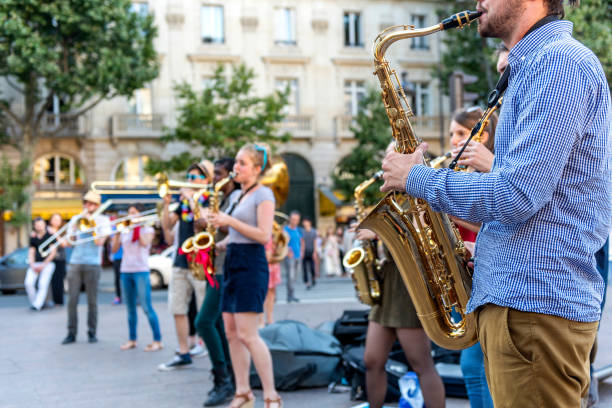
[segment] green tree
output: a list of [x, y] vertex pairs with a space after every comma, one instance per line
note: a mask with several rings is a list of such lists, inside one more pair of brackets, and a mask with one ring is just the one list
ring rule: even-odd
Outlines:
[[[497, 75], [495, 68], [496, 60], [495, 49], [500, 40], [494, 39], [485, 39], [479, 36], [474, 23], [471, 28], [460, 30], [456, 29], [445, 32], [445, 36], [442, 41], [445, 47], [442, 56], [440, 66], [434, 70], [434, 75], [440, 79], [444, 92], [448, 95], [449, 77], [456, 69], [475, 76], [479, 79], [475, 83], [467, 85], [465, 91], [479, 94], [477, 103], [484, 104], [487, 94], [496, 83]], [[578, 7], [565, 6], [566, 19], [573, 22], [574, 26], [573, 36], [592, 50], [601, 61], [609, 83], [612, 78], [612, 53], [610, 45], [612, 41], [612, 5], [609, 0], [582, 0]], [[440, 11], [440, 16], [444, 17], [461, 10], [474, 9], [474, 1], [454, 0], [445, 9]]]
[[[129, 96], [157, 76], [159, 70], [157, 56], [153, 46], [156, 29], [153, 24], [153, 16], [132, 12], [130, 0], [2, 0], [0, 6], [0, 76], [6, 83], [4, 98], [0, 100], [0, 108], [5, 114], [11, 144], [19, 150], [24, 160], [31, 163], [32, 148], [37, 139], [46, 134], [53, 135], [62, 131], [71, 121], [97, 105], [100, 101], [120, 95]], [[54, 129], [49, 130], [44, 122], [45, 113], [52, 106], [55, 96], [61, 100], [61, 112], [65, 114], [65, 119]]]
[[201, 160], [203, 154], [208, 159], [235, 155], [241, 146], [248, 142], [256, 141], [267, 142], [273, 146], [277, 143], [288, 141], [290, 136], [286, 133], [280, 136], [277, 127], [284, 117], [283, 109], [287, 104], [289, 90], [281, 91], [262, 97], [255, 94], [253, 87], [254, 72], [243, 64], [233, 67], [229, 80], [223, 65], [218, 66], [209, 86], [201, 92], [195, 91], [190, 84], [184, 82], [175, 86], [176, 97], [180, 100], [179, 113], [176, 127], [168, 131], [162, 139], [164, 143], [181, 142], [187, 145], [187, 150], [166, 160], [150, 160], [147, 165], [147, 171], [152, 174], [164, 171], [176, 172], [185, 170], [191, 163]]
[[565, 7], [567, 19], [573, 22], [574, 26], [573, 36], [580, 41], [586, 46], [592, 50], [599, 59], [604, 69], [609, 84], [612, 80], [612, 52], [611, 48], [612, 40], [612, 3], [608, 0], [581, 0], [579, 7]]
[[[347, 197], [353, 197], [353, 192], [356, 186], [370, 177], [380, 169], [381, 162], [384, 156], [384, 152], [391, 140], [391, 130], [386, 112], [379, 91], [373, 87], [368, 89], [364, 97], [359, 104], [359, 113], [355, 116], [353, 124], [350, 129], [357, 141], [357, 146], [351, 150], [350, 154], [341, 159], [333, 173], [334, 188], [340, 191]], [[370, 187], [366, 192], [365, 201], [367, 205], [375, 202], [381, 197], [381, 193], [375, 187]]]
[[[4, 154], [0, 166], [0, 216], [9, 215], [7, 223], [14, 228], [18, 229], [28, 222], [29, 217], [27, 209], [28, 197], [27, 188], [31, 182], [31, 178], [29, 175], [30, 162], [27, 160], [22, 160], [15, 165], [11, 164]], [[21, 247], [21, 237], [18, 233], [18, 246]]]
[[[444, 32], [442, 42], [444, 46], [440, 65], [434, 69], [434, 76], [440, 79], [442, 88], [445, 94], [449, 94], [449, 80], [454, 71], [459, 71], [477, 78], [476, 82], [465, 85], [465, 91], [477, 94], [476, 104], [484, 104], [489, 91], [494, 87], [497, 79], [495, 53], [496, 45], [500, 41], [482, 38], [478, 33], [476, 28], [477, 22], [468, 27], [461, 29], [455, 29]], [[454, 0], [438, 13], [441, 19], [445, 18], [452, 14], [463, 10], [474, 9], [475, 1]]]

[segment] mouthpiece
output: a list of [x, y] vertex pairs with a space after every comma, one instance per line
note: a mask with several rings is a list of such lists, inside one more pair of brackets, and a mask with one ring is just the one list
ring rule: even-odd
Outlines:
[[380, 170], [374, 174], [373, 177], [376, 180], [378, 180], [383, 177], [383, 170]]
[[462, 28], [464, 26], [468, 25], [482, 15], [482, 11], [470, 11], [466, 10], [451, 16], [441, 22], [444, 30], [458, 27]]

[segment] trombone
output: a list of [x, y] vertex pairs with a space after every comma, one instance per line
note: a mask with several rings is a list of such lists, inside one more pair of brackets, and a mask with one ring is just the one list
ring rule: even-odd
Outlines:
[[[67, 239], [68, 243], [73, 246], [79, 245], [96, 239], [108, 237], [120, 233], [128, 232], [137, 227], [145, 225], [150, 225], [160, 220], [160, 209], [156, 208], [144, 211], [137, 215], [129, 215], [115, 219], [108, 224], [101, 227], [107, 229], [102, 233], [97, 233], [95, 225], [89, 228], [78, 230], [82, 234], [89, 234], [81, 238], [74, 238], [76, 234], [71, 234]], [[174, 203], [170, 205], [169, 210], [173, 211], [178, 207], [178, 203]]]
[[102, 195], [109, 195], [130, 193], [132, 194], [147, 195], [156, 194], [161, 198], [165, 197], [167, 194], [176, 195], [180, 194], [180, 188], [188, 188], [196, 190], [200, 190], [204, 188], [208, 189], [212, 188], [210, 184], [203, 184], [191, 183], [174, 180], [169, 179], [166, 173], [158, 173], [155, 177], [157, 181], [94, 181], [91, 185], [91, 190]]
[[[70, 242], [70, 233], [67, 228], [73, 223], [67, 222], [62, 227], [46, 240], [39, 245], [38, 250], [41, 256], [45, 258], [56, 248], [61, 245], [65, 241]], [[88, 217], [84, 217], [83, 213], [79, 214], [75, 220], [78, 220], [80, 225], [95, 225], [93, 219], [106, 210], [113, 202], [112, 200], [108, 200], [99, 206], [97, 210]]]

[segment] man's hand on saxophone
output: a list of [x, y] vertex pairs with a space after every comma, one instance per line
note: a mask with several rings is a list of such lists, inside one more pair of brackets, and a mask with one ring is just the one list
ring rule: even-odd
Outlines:
[[406, 181], [413, 166], [424, 163], [424, 153], [428, 148], [427, 143], [421, 143], [412, 154], [403, 154], [392, 151], [388, 151], [382, 162], [384, 184], [381, 186], [380, 190], [384, 192], [395, 191], [405, 191]]

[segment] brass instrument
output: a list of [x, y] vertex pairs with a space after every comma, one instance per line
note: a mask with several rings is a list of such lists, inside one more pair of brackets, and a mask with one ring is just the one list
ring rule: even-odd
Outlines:
[[[433, 211], [426, 201], [398, 192], [392, 192], [382, 199], [358, 227], [372, 230], [381, 238], [392, 255], [415, 306], [417, 313], [427, 335], [439, 346], [449, 349], [463, 349], [477, 342], [474, 315], [465, 313], [470, 294], [472, 280], [465, 257], [466, 250], [458, 232], [446, 215]], [[381, 83], [382, 97], [395, 141], [395, 150], [404, 154], [413, 153], [421, 141], [415, 134], [409, 119], [412, 112], [395, 72], [390, 69], [388, 61], [384, 57], [385, 52], [392, 43], [403, 39], [424, 36], [443, 30], [467, 25], [479, 17], [481, 12], [465, 11], [454, 15], [433, 26], [420, 29], [408, 26], [390, 27], [377, 36], [374, 44], [375, 74]]]
[[[343, 263], [344, 267], [349, 270], [356, 290], [358, 299], [363, 303], [370, 306], [380, 304], [382, 295], [380, 283], [376, 275], [380, 265], [377, 263], [375, 246], [373, 242], [369, 240], [363, 241], [357, 240], [353, 248], [344, 256]], [[383, 172], [379, 171], [370, 178], [361, 183], [354, 189], [355, 208], [358, 223], [361, 223], [365, 217], [364, 196], [365, 190], [371, 185], [382, 177]]]
[[91, 185], [91, 190], [102, 195], [124, 194], [126, 193], [143, 195], [158, 194], [161, 199], [167, 194], [176, 195], [180, 194], [180, 188], [188, 188], [198, 190], [211, 185], [206, 185], [179, 181], [169, 179], [165, 173], [160, 173], [155, 176], [156, 181], [94, 181]]
[[288, 235], [284, 230], [283, 226], [289, 217], [285, 214], [279, 211], [275, 211], [275, 218], [281, 218], [284, 220], [282, 222], [278, 222], [275, 220], [273, 224], [272, 237], [275, 244], [274, 250], [268, 262], [272, 264], [279, 263], [285, 259], [288, 254], [288, 245], [290, 239]]
[[495, 104], [487, 108], [479, 120], [476, 124], [472, 129], [470, 135], [464, 144], [462, 148], [458, 153], [449, 166], [450, 169], [454, 169], [458, 171], [466, 171], [469, 169], [466, 167], [462, 167], [456, 168], [458, 161], [460, 157], [471, 140], [474, 140], [476, 142], [481, 143], [482, 135], [489, 123], [490, 118], [496, 110], [500, 108], [504, 99], [501, 95]]
[[[289, 194], [289, 173], [286, 163], [280, 158], [277, 157], [272, 159], [271, 166], [262, 176], [261, 183], [269, 188], [273, 191], [275, 198], [275, 203], [277, 209], [285, 203]], [[274, 242], [275, 251], [271, 258], [270, 263], [276, 263], [280, 262], [287, 256], [288, 252], [289, 236], [283, 231], [283, 224], [274, 220], [273, 225], [272, 237]], [[284, 214], [277, 211], [274, 217], [289, 218]]]
[[[455, 168], [455, 167], [466, 146], [469, 144], [470, 140], [473, 140], [478, 143], [482, 143], [482, 135], [489, 123], [490, 118], [495, 111], [500, 108], [504, 97], [502, 95], [497, 102], [492, 107], [487, 109], [476, 124], [471, 130], [470, 136], [466, 141], [463, 147], [454, 159], [449, 168], [454, 169], [457, 171], [467, 171], [468, 167], [462, 166]], [[452, 157], [452, 152], [450, 151], [443, 155], [435, 158], [429, 161], [429, 166], [433, 168], [440, 168], [443, 163], [448, 159]]]
[[[207, 230], [199, 233], [185, 240], [181, 248], [184, 253], [196, 253], [200, 251], [208, 251], [208, 255], [211, 259], [209, 270], [205, 271], [203, 265], [195, 262], [195, 256], [190, 256], [189, 267], [195, 279], [204, 280], [208, 274], [212, 275], [214, 271], [214, 249], [216, 228], [212, 224], [208, 223]], [[221, 180], [215, 184], [214, 189], [209, 199], [209, 211], [213, 214], [219, 212], [219, 208], [220, 202], [219, 198], [222, 188], [233, 179], [234, 175], [230, 174], [229, 176]], [[194, 219], [196, 218], [194, 209]]]
[[[71, 239], [74, 232], [67, 229], [73, 224], [69, 223], [66, 223], [49, 238], [39, 245], [38, 250], [41, 256], [45, 259], [51, 252], [51, 251], [59, 246], [64, 242], [68, 241], [72, 245]], [[95, 221], [93, 221], [97, 216], [103, 212], [112, 204], [112, 200], [108, 200], [102, 204], [88, 217], [84, 217], [83, 213], [79, 214], [75, 220], [79, 220], [79, 230], [81, 230], [81, 226], [94, 225], [95, 227]], [[85, 222], [81, 223], [82, 220], [86, 220]]]
[[452, 152], [450, 151], [441, 156], [439, 156], [429, 161], [429, 166], [433, 168], [440, 168], [444, 162], [448, 159], [452, 157]]
[[147, 210], [137, 215], [129, 215], [112, 220], [109, 224], [102, 226], [107, 229], [101, 233], [97, 231], [98, 227], [92, 222], [92, 226], [86, 229], [81, 229], [82, 224], [79, 225], [79, 233], [88, 235], [76, 239], [75, 236], [71, 235], [66, 238], [69, 244], [73, 246], [82, 244], [100, 238], [113, 236], [118, 233], [128, 232], [137, 227], [154, 224], [160, 220], [159, 210], [155, 208], [153, 209]]

